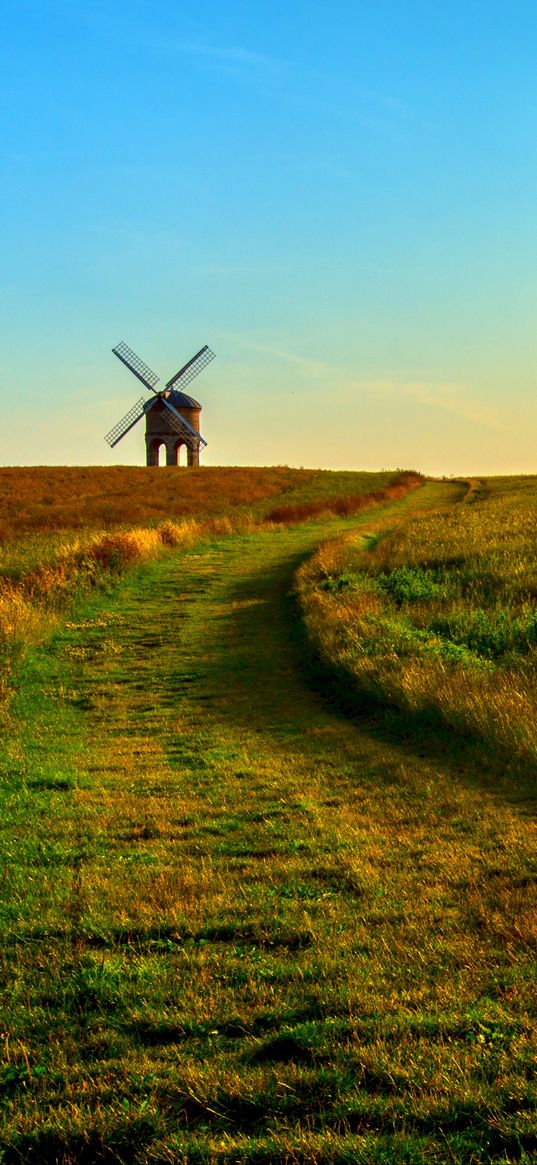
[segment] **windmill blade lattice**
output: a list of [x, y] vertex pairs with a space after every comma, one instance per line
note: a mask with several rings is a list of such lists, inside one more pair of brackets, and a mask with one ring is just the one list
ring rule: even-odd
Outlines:
[[118, 421], [105, 437], [105, 439], [111, 447], [115, 446], [130, 429], [134, 427], [145, 414], [145, 407], [146, 401], [141, 397], [136, 403], [122, 419]]
[[123, 341], [111, 350], [133, 373], [145, 386], [151, 390], [156, 391], [155, 386], [160, 379]]
[[160, 396], [161, 401], [167, 408], [172, 415], [168, 417], [168, 421], [171, 426], [180, 436], [194, 438], [201, 446], [206, 446], [207, 442], [203, 438], [199, 432], [183, 417], [179, 413], [164, 396]]
[[193, 357], [166, 383], [166, 390], [181, 389], [193, 380], [215, 357], [215, 353], [206, 345]]
[[[158, 451], [163, 443], [166, 449], [167, 464], [179, 464], [179, 449], [182, 444], [187, 445], [187, 465], [192, 466], [199, 464], [199, 452], [207, 443], [182, 410], [197, 424], [201, 405], [186, 394], [182, 395], [181, 390], [195, 378], [216, 356], [206, 344], [169, 380], [163, 389], [157, 390], [159, 378], [125, 342], [121, 341], [112, 350], [114, 354], [153, 395], [150, 401], [139, 400], [104, 438], [112, 448], [145, 416], [146, 420], [146, 449], [148, 466], [158, 464]], [[153, 409], [161, 401], [161, 409]], [[182, 439], [178, 442], [175, 433]]]

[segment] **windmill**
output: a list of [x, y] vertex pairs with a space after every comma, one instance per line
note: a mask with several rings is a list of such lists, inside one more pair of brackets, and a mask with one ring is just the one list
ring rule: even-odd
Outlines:
[[157, 390], [158, 377], [123, 341], [112, 349], [114, 354], [154, 396], [150, 399], [140, 398], [124, 417], [114, 425], [105, 438], [112, 448], [144, 417], [146, 418], [146, 449], [148, 466], [158, 465], [159, 448], [164, 444], [166, 451], [166, 465], [177, 465], [181, 446], [186, 445], [188, 466], [199, 466], [199, 449], [207, 444], [198, 431], [201, 404], [182, 391], [216, 356], [206, 344], [168, 381], [163, 389]]

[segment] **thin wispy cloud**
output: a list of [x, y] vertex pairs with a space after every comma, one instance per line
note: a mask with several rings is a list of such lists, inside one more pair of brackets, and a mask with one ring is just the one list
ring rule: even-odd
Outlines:
[[226, 333], [226, 339], [231, 340], [235, 346], [283, 362], [313, 379], [322, 379], [336, 399], [355, 397], [362, 395], [393, 401], [401, 398], [414, 401], [423, 406], [425, 410], [446, 413], [479, 427], [494, 431], [504, 431], [506, 422], [499, 409], [477, 397], [469, 384], [451, 382], [414, 382], [383, 379], [373, 380], [350, 379], [342, 374], [341, 365], [310, 357], [275, 343], [258, 342], [242, 336]]
[[197, 57], [209, 65], [218, 68], [247, 71], [262, 69], [280, 73], [286, 70], [292, 70], [293, 67], [289, 61], [238, 45], [223, 46], [200, 43], [182, 43], [181, 50], [193, 57]]
[[401, 397], [415, 401], [427, 409], [451, 414], [459, 419], [489, 430], [500, 431], [505, 428], [505, 421], [498, 409], [472, 395], [472, 389], [463, 383], [443, 382], [438, 383], [414, 382], [399, 382], [387, 380], [363, 381], [346, 381], [340, 381], [339, 388], [355, 392], [362, 391], [372, 395], [388, 397], [392, 399]]
[[478, 426], [494, 430], [501, 430], [504, 426], [498, 411], [488, 403], [472, 398], [471, 391], [466, 385], [448, 384], [434, 385], [417, 384], [408, 386], [408, 395], [424, 406], [446, 412]]
[[[192, 25], [186, 31], [184, 19], [171, 17], [166, 25], [155, 21], [153, 6], [146, 0], [137, 0], [128, 21], [105, 0], [50, 0], [53, 8], [71, 22], [84, 22], [93, 34], [117, 42], [122, 48], [139, 49], [144, 67], [149, 58], [160, 59], [170, 67], [183, 60], [241, 85], [270, 92], [277, 100], [330, 118], [358, 123], [369, 134], [399, 143], [407, 141], [406, 122], [408, 111], [396, 93], [384, 92], [363, 84], [358, 77], [338, 72], [332, 73], [284, 55], [272, 54], [250, 44], [213, 42], [197, 36]], [[30, 11], [39, 9], [38, 0], [22, 0]]]
[[217, 262], [208, 262], [195, 265], [192, 269], [192, 274], [204, 278], [210, 276], [225, 277], [258, 276], [281, 273], [288, 269], [286, 263], [239, 263]]
[[183, 52], [210, 70], [223, 73], [243, 83], [251, 83], [257, 87], [273, 84], [278, 98], [298, 107], [341, 119], [357, 121], [373, 135], [386, 137], [398, 142], [407, 141], [404, 123], [408, 111], [403, 102], [392, 93], [384, 93], [363, 85], [355, 78], [339, 74], [334, 74], [300, 64], [290, 59], [263, 53], [241, 45], [218, 45], [201, 42], [184, 42], [181, 47]]
[[306, 356], [301, 353], [292, 351], [278, 345], [262, 343], [228, 334], [227, 338], [232, 339], [235, 344], [247, 350], [272, 357], [302, 371], [310, 376], [319, 377], [325, 377], [334, 373], [333, 367], [326, 362]]

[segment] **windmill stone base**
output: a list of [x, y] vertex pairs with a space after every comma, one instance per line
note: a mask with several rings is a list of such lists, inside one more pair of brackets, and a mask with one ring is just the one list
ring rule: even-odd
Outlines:
[[[166, 452], [166, 466], [179, 466], [179, 461], [180, 449], [183, 442], [177, 440], [176, 436], [156, 439], [146, 435], [146, 466], [159, 466], [159, 448], [164, 445]], [[199, 466], [199, 449], [190, 448], [187, 444], [187, 467], [195, 467]]]
[[[160, 399], [150, 402], [146, 410], [146, 466], [159, 466], [159, 449], [164, 446], [166, 453], [166, 466], [175, 466], [179, 464], [180, 449], [184, 445], [187, 451], [187, 467], [199, 467], [199, 443], [193, 438], [192, 443], [179, 434], [168, 418], [169, 411]], [[197, 401], [183, 393], [174, 392], [169, 394], [169, 398], [179, 414], [189, 423], [193, 430], [198, 430], [201, 407]]]

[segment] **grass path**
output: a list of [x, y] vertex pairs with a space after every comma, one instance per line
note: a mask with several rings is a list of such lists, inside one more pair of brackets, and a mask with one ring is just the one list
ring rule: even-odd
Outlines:
[[531, 957], [528, 906], [531, 823], [523, 807], [476, 783], [475, 760], [439, 741], [410, 741], [338, 715], [306, 681], [290, 589], [295, 568], [323, 537], [354, 528], [368, 530], [425, 506], [457, 501], [460, 486], [433, 485], [369, 517], [223, 539], [156, 562], [67, 629], [48, 650], [36, 653], [18, 714], [33, 726], [11, 755], [4, 849], [5, 984], [4, 1161], [212, 1162], [529, 1162], [537, 1143], [531, 1129]]

